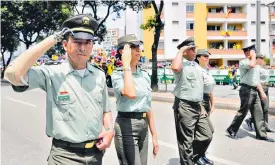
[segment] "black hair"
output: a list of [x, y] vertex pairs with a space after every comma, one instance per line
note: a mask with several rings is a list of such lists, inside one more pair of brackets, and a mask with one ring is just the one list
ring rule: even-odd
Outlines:
[[195, 59], [195, 63], [196, 61], [199, 65], [198, 57], [201, 57], [201, 55], [197, 55]]

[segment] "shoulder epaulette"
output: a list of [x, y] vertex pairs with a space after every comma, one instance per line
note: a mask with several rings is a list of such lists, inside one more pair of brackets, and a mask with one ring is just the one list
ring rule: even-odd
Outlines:
[[95, 64], [91, 64], [91, 65], [100, 70], [104, 72], [104, 70], [102, 68]]

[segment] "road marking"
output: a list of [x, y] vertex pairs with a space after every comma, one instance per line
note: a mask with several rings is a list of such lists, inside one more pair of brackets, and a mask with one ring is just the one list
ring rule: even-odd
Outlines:
[[[235, 162], [227, 160], [217, 157], [214, 156], [210, 154], [210, 156], [208, 153], [209, 158], [210, 158], [214, 161], [228, 165], [242, 165], [242, 164]], [[169, 143], [163, 142], [165, 141], [158, 140], [158, 144], [161, 146], [163, 146], [171, 149], [178, 150], [178, 149], [177, 145], [174, 145]], [[152, 142], [151, 139], [150, 142]]]
[[15, 102], [16, 102], [27, 105], [29, 106], [36, 107], [36, 105], [32, 104], [19, 100], [7, 97], [4, 98], [14, 101]]

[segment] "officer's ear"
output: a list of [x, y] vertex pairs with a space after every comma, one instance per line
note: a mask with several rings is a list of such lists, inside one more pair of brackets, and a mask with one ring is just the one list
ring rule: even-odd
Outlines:
[[63, 40], [62, 42], [64, 50], [67, 52], [67, 48], [68, 42], [67, 40]]
[[119, 49], [119, 54], [121, 54], [122, 56], [123, 49]]

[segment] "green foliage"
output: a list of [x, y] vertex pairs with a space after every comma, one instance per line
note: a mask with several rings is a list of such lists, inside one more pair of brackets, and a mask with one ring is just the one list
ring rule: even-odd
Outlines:
[[148, 18], [146, 23], [141, 25], [140, 28], [144, 30], [149, 30], [149, 31], [159, 25], [159, 24], [156, 19], [156, 16], [152, 17], [152, 16]]
[[265, 56], [264, 60], [266, 64], [266, 65], [270, 65], [270, 59], [266, 57]]

